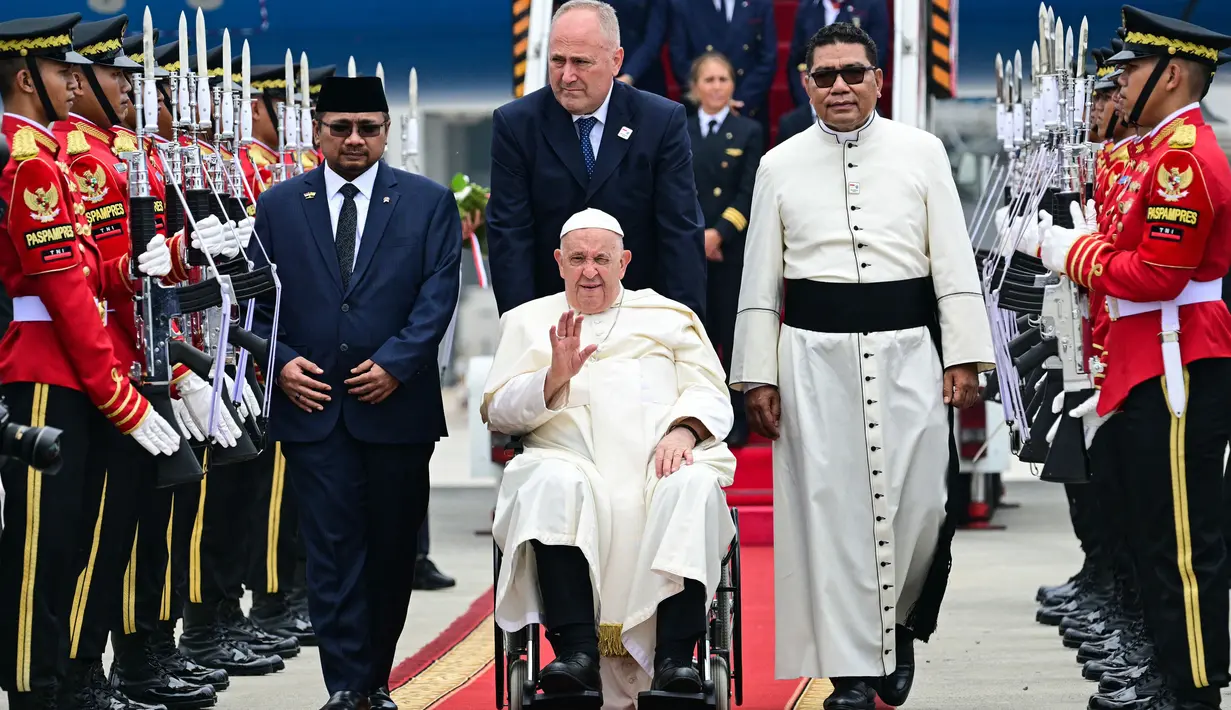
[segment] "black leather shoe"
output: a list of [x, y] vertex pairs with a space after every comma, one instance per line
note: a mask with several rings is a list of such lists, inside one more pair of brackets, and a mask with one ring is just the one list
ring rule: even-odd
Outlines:
[[1081, 644], [1076, 657], [1078, 663], [1084, 663], [1095, 660], [1103, 660], [1122, 651], [1126, 645], [1118, 634], [1102, 642]]
[[866, 682], [859, 678], [835, 678], [831, 680], [834, 685], [834, 691], [823, 703], [824, 710], [875, 710], [876, 691]]
[[225, 627], [219, 623], [215, 622], [203, 627], [186, 627], [179, 641], [179, 649], [185, 657], [198, 664], [207, 668], [225, 670], [229, 676], [258, 676], [280, 671], [285, 667], [284, 661], [277, 655], [267, 656], [254, 653], [247, 645], [229, 638]]
[[319, 710], [369, 710], [368, 698], [361, 693], [354, 691], [340, 691], [331, 695], [330, 699]]
[[302, 646], [317, 645], [317, 640], [312, 626], [306, 616], [299, 614], [293, 606], [289, 595], [285, 593], [254, 593], [254, 600], [249, 616], [253, 624], [263, 631], [277, 636], [294, 638]]
[[174, 710], [199, 710], [216, 705], [216, 695], [212, 686], [192, 684], [172, 675], [160, 663], [153, 647], [144, 634], [112, 634], [112, 642], [115, 649], [115, 659], [112, 665], [110, 682], [111, 686], [129, 698], [140, 702], [165, 705]]
[[677, 661], [673, 659], [665, 659], [656, 666], [651, 690], [685, 694], [698, 694], [704, 691], [699, 673], [693, 666], [691, 659], [683, 663]]
[[895, 629], [897, 664], [895, 670], [890, 674], [881, 679], [876, 689], [877, 695], [887, 704], [895, 707], [905, 704], [912, 688], [915, 666], [913, 650], [913, 636], [903, 626], [899, 625]]
[[1092, 696], [1088, 703], [1088, 710], [1137, 710], [1144, 707], [1156, 696], [1160, 694], [1163, 685], [1161, 675], [1152, 671], [1144, 674], [1133, 684], [1112, 693], [1102, 693]]
[[182, 654], [174, 643], [172, 630], [164, 626], [149, 636], [150, 644], [160, 664], [172, 675], [191, 684], [212, 686], [216, 693], [225, 690], [229, 687], [229, 676], [225, 670], [208, 668], [193, 661]]
[[1099, 680], [1105, 673], [1114, 673], [1120, 670], [1143, 664], [1153, 657], [1154, 650], [1152, 645], [1145, 643], [1141, 643], [1136, 646], [1127, 648], [1103, 660], [1087, 662], [1083, 668], [1083, 677], [1089, 680]]
[[425, 556], [416, 560], [413, 589], [418, 590], [440, 590], [454, 587], [457, 583], [454, 579], [442, 573], [430, 559]]
[[1099, 693], [1110, 694], [1114, 692], [1133, 685], [1143, 676], [1151, 671], [1152, 666], [1149, 662], [1142, 665], [1128, 668], [1117, 672], [1104, 674], [1099, 680]]
[[398, 707], [391, 698], [390, 692], [387, 686], [383, 686], [369, 694], [368, 699], [371, 710], [398, 710]]
[[571, 652], [557, 658], [543, 668], [539, 675], [539, 689], [546, 694], [565, 694], [589, 691], [601, 692], [602, 686], [598, 663], [595, 658], [583, 652]]
[[[157, 703], [147, 703], [129, 698], [120, 690], [114, 687], [103, 674], [102, 663], [98, 660], [89, 665], [89, 686], [92, 692], [94, 704], [82, 706], [89, 710], [168, 710], [167, 706]], [[70, 708], [74, 706], [61, 704], [61, 708]]]
[[300, 645], [294, 637], [271, 633], [260, 628], [241, 611], [238, 600], [228, 600], [219, 607], [218, 618], [226, 627], [228, 635], [235, 641], [246, 643], [253, 652], [263, 655], [275, 654], [284, 659], [292, 658], [300, 654]]

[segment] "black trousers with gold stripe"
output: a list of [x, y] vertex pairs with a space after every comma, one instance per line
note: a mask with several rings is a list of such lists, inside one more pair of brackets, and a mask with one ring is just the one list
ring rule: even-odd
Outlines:
[[168, 585], [160, 589], [159, 608], [159, 619], [172, 625], [183, 617], [185, 604], [189, 597], [189, 583], [192, 576], [193, 542], [199, 512], [201, 492], [205, 481], [199, 483], [182, 485], [166, 491], [172, 532], [170, 546], [170, 557], [169, 570], [163, 581]]
[[195, 518], [189, 541], [188, 553], [187, 602], [214, 605], [226, 599], [237, 600], [243, 597], [243, 580], [248, 564], [249, 528], [248, 524], [255, 501], [254, 493], [260, 456], [249, 461], [222, 466], [211, 466], [206, 462], [206, 477], [201, 483]]
[[151, 528], [139, 529], [138, 523], [142, 509], [149, 504], [155, 489], [157, 468], [154, 458], [130, 436], [124, 435], [113, 427], [107, 436], [106, 470], [101, 497], [96, 511], [87, 518], [93, 524], [84, 567], [80, 570], [75, 587], [70, 621], [69, 658], [89, 660], [102, 659], [110, 631], [135, 633], [137, 573], [143, 566], [138, 553], [140, 540], [144, 537], [163, 538], [165, 531]]
[[92, 526], [104, 485], [104, 445], [113, 427], [82, 392], [66, 388], [32, 383], [10, 383], [0, 387], [14, 422], [61, 429], [61, 468], [51, 476], [12, 459], [0, 471], [6, 494], [4, 510], [6, 527], [0, 539], [0, 687], [12, 693], [56, 686], [65, 673], [69, 647], [69, 624], [78, 572], [83, 568], [93, 530]]
[[249, 562], [244, 581], [246, 587], [255, 593], [276, 593], [288, 591], [294, 587], [299, 545], [299, 520], [297, 503], [289, 485], [286, 460], [281, 451], [281, 443], [269, 445], [254, 463], [253, 470], [255, 485], [253, 490], [255, 501], [252, 506], [248, 539]]
[[1217, 689], [1228, 685], [1229, 646], [1226, 548], [1223, 536], [1223, 462], [1231, 431], [1231, 359], [1195, 360], [1186, 370], [1187, 405], [1181, 417], [1175, 417], [1167, 403], [1165, 377], [1151, 380], [1134, 387], [1120, 408], [1117, 435], [1125, 488], [1132, 507], [1132, 519], [1138, 533], [1131, 538], [1146, 621], [1154, 636], [1157, 662], [1171, 688], [1188, 698], [1218, 700]]

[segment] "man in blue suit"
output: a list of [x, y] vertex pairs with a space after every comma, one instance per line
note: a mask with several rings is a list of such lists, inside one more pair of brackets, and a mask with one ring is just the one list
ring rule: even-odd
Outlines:
[[623, 43], [628, 49], [620, 80], [639, 89], [663, 96], [667, 95], [667, 88], [662, 53], [670, 23], [670, 8], [667, 0], [611, 0], [609, 4], [615, 9], [619, 23]]
[[[319, 642], [323, 675], [331, 697], [321, 710], [395, 710], [386, 686], [411, 594], [414, 565], [395, 562], [412, 550], [429, 502], [428, 466], [436, 441], [447, 434], [437, 363], [438, 349], [458, 300], [461, 229], [455, 198], [446, 187], [381, 163], [389, 125], [388, 106], [379, 77], [326, 78], [317, 101], [315, 128], [326, 165], [275, 186], [258, 199], [255, 230], [276, 267], [283, 289], [277, 329], [275, 382], [281, 390], [272, 398], [271, 435], [281, 443], [301, 512], [301, 533], [306, 545], [310, 613]], [[272, 298], [259, 308], [258, 331], [267, 337], [273, 328]]]
[[762, 123], [764, 135], [768, 135], [768, 99], [776, 67], [778, 39], [773, 10], [774, 0], [670, 0], [673, 20], [668, 41], [672, 71], [683, 93], [687, 93], [693, 59], [708, 51], [721, 52], [732, 64], [736, 73], [733, 106], [739, 114]]
[[871, 37], [877, 48], [877, 66], [883, 70], [887, 69], [890, 21], [885, 0], [801, 0], [796, 14], [794, 31], [785, 70], [794, 103], [798, 107], [808, 103], [808, 95], [803, 86], [797, 81], [798, 73], [808, 71], [805, 54], [808, 41], [819, 29], [838, 22], [850, 23], [861, 29]]
[[649, 288], [682, 303], [703, 317], [706, 293], [706, 267], [702, 221], [695, 188], [685, 113], [682, 105], [618, 82], [624, 55], [613, 7], [598, 0], [570, 0], [554, 15], [550, 40], [550, 85], [496, 109], [493, 118], [491, 198], [487, 208], [489, 252], [493, 267], [492, 284], [500, 314], [536, 298], [561, 292], [563, 284], [554, 255], [562, 225], [572, 215], [590, 206], [612, 215], [624, 226], [627, 249], [640, 256], [629, 264], [623, 284], [630, 289]]

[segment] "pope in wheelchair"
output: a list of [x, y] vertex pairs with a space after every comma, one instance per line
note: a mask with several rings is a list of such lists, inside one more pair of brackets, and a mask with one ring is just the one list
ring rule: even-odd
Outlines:
[[498, 495], [492, 534], [503, 555], [496, 585], [495, 620], [510, 635], [532, 624], [543, 624], [556, 658], [539, 673], [538, 687], [545, 696], [600, 692], [606, 709], [634, 707], [640, 691], [702, 694], [702, 680], [693, 663], [694, 653], [706, 633], [707, 605], [718, 589], [724, 557], [737, 532], [722, 489], [732, 483], [736, 461], [724, 440], [734, 420], [723, 369], [699, 318], [688, 308], [649, 289], [627, 291], [620, 283], [632, 253], [623, 249], [623, 232], [617, 220], [600, 210], [586, 209], [564, 224], [556, 256], [566, 291], [526, 303], [503, 315], [499, 343], [483, 396], [480, 414], [491, 430], [523, 438], [523, 451], [506, 465]]

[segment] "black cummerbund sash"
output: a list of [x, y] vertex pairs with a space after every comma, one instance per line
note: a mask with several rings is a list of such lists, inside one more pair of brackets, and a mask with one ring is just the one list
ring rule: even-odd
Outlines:
[[816, 332], [846, 333], [893, 331], [922, 327], [933, 329], [938, 325], [937, 304], [931, 276], [907, 280], [865, 283], [836, 283], [789, 279], [785, 283], [783, 324], [794, 328]]

